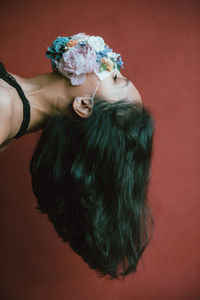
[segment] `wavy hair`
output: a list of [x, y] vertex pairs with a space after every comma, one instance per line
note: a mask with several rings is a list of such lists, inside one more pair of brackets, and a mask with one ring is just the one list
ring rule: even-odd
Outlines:
[[128, 274], [136, 270], [138, 262], [152, 235], [153, 229], [153, 217], [147, 200], [150, 177], [150, 171], [154, 125], [153, 118], [149, 110], [141, 104], [128, 102], [123, 100], [112, 103], [97, 98], [94, 103], [92, 115], [88, 118], [73, 118], [62, 115], [50, 117], [45, 126], [33, 154], [30, 164], [30, 170], [32, 178], [32, 187], [37, 199], [38, 206], [36, 207], [42, 214], [47, 214], [49, 220], [53, 225], [58, 235], [64, 242], [68, 242], [72, 249], [101, 277], [108, 275], [110, 279], [123, 279]]

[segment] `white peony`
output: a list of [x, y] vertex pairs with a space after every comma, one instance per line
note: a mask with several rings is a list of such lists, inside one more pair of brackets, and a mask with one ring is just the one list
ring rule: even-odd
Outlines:
[[104, 48], [104, 41], [102, 37], [96, 36], [90, 36], [88, 40], [89, 47], [90, 45], [94, 50], [98, 52], [103, 50]]
[[108, 52], [107, 55], [107, 57], [111, 59], [112, 57], [114, 60], [118, 60], [116, 59], [121, 55], [114, 52]]
[[73, 40], [80, 42], [84, 41], [88, 39], [89, 35], [87, 35], [84, 33], [79, 33], [77, 34], [76, 34], [72, 36], [71, 36]]

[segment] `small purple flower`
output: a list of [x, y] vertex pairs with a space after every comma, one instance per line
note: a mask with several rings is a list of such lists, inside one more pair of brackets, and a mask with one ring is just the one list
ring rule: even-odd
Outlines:
[[85, 81], [86, 77], [86, 73], [90, 73], [98, 70], [96, 62], [97, 57], [96, 53], [91, 47], [87, 45], [83, 47], [79, 44], [69, 49], [68, 51], [64, 52], [62, 58], [64, 62], [64, 66], [63, 68], [65, 72], [70, 73], [71, 73], [71, 82], [73, 85], [77, 85], [81, 84]]

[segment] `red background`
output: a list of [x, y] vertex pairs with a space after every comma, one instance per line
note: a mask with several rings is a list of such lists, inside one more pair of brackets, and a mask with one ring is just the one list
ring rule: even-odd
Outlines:
[[116, 52], [121, 53], [125, 67], [124, 74], [132, 80], [142, 95], [144, 104], [152, 110], [156, 124], [152, 177], [149, 200], [153, 211], [155, 222], [155, 232], [153, 240], [144, 252], [143, 259], [139, 264], [137, 273], [127, 276], [124, 282], [102, 280], [65, 244], [57, 236], [46, 216], [42, 215], [35, 209], [36, 203], [30, 184], [29, 161], [38, 137], [38, 133], [29, 134], [16, 141], [0, 154], [0, 166], [1, 186], [0, 190], [1, 252], [0, 258], [1, 286], [0, 298], [4, 300], [68, 299], [73, 300], [108, 300], [112, 299], [119, 300], [171, 300], [200, 299], [200, 238], [199, 229], [200, 193], [199, 189], [200, 169], [199, 149], [200, 145], [199, 83], [200, 43], [200, 2], [192, 0], [163, 0], [135, 1], [131, 0], [117, 1], [25, 1], [10, 1], [2, 0], [0, 12], [0, 58], [7, 70], [23, 77], [29, 77], [51, 71], [50, 60], [45, 57], [46, 49], [58, 35], [62, 36], [83, 32], [93, 35], [100, 35]]

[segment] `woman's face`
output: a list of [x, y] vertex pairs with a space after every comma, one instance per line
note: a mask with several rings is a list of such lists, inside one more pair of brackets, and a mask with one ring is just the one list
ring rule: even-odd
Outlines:
[[[84, 118], [88, 117], [91, 114], [92, 110], [91, 100], [89, 100], [92, 96], [98, 98], [108, 101], [113, 102], [124, 100], [132, 102], [137, 102], [142, 104], [142, 100], [140, 95], [138, 91], [131, 81], [130, 81], [125, 77], [117, 70], [111, 73], [105, 78], [101, 81], [95, 73], [91, 73], [87, 75], [85, 82], [81, 85], [77, 86], [73, 91], [76, 91], [76, 95], [73, 101], [72, 105], [75, 112], [80, 116]], [[96, 92], [94, 96], [95, 90]]]
[[[117, 70], [113, 72], [103, 80], [101, 81], [97, 90], [96, 95], [97, 96], [106, 100], [111, 101], [116, 101], [124, 99], [127, 99], [131, 101], [138, 102], [142, 103], [142, 100], [138, 90], [137, 89], [133, 84], [131, 81], [130, 81], [125, 77]], [[98, 83], [98, 77], [94, 74], [97, 78], [96, 82]]]

